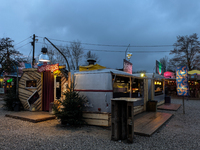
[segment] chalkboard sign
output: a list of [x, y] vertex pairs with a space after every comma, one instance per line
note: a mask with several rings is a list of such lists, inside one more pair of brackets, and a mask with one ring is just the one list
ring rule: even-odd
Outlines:
[[38, 92], [36, 91], [30, 98], [29, 96], [28, 102], [30, 106], [36, 102], [38, 100], [39, 96]]

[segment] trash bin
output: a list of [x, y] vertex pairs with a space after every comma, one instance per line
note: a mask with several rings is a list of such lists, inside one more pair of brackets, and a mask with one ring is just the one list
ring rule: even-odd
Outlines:
[[20, 102], [13, 102], [13, 107], [14, 111], [20, 111]]
[[147, 103], [147, 111], [156, 112], [157, 110], [157, 101], [153, 100], [149, 101]]
[[169, 96], [165, 96], [165, 103], [171, 103], [171, 97]]

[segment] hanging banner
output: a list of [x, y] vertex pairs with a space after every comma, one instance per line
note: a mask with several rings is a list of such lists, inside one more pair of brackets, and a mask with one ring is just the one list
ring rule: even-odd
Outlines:
[[57, 70], [59, 70], [59, 64], [57, 63], [58, 64], [46, 65], [38, 66], [38, 72], [50, 71], [53, 72]]
[[124, 59], [123, 67], [123, 71], [126, 72], [130, 74], [132, 74], [132, 63]]
[[188, 79], [188, 75], [187, 66], [180, 66], [176, 68], [176, 74], [177, 90], [177, 95], [182, 96], [189, 96], [189, 92]]
[[163, 75], [163, 67], [161, 63], [156, 60], [156, 73], [160, 75]]

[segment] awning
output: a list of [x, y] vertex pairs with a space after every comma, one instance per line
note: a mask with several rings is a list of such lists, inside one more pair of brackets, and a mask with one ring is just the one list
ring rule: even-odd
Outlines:
[[200, 74], [200, 70], [192, 70], [187, 72], [189, 73], [187, 74], [192, 74], [190, 75], [196, 74]]

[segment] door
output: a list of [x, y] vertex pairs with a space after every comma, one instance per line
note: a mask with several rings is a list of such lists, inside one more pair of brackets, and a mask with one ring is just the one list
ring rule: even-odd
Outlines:
[[43, 85], [42, 100], [42, 110], [45, 111], [49, 111], [49, 107], [50, 103], [54, 101], [54, 76], [50, 71], [47, 71], [43, 72]]

